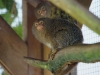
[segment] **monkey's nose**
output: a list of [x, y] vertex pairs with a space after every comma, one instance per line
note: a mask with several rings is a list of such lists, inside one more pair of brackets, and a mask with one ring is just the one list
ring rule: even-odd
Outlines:
[[46, 11], [42, 11], [41, 14], [41, 16], [46, 16]]
[[43, 25], [41, 24], [40, 23], [37, 27], [37, 30], [42, 30], [43, 29]]

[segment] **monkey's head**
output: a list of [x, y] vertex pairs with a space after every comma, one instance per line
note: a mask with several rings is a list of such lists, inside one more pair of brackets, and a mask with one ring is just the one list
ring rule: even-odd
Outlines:
[[54, 20], [49, 18], [39, 18], [41, 19], [37, 19], [34, 23], [32, 29], [33, 31], [33, 29], [37, 31], [41, 31], [40, 32], [45, 30], [51, 27], [50, 25], [52, 24]]
[[35, 9], [35, 14], [37, 18], [50, 17], [51, 13], [51, 4], [49, 2], [45, 1], [44, 1], [40, 3], [39, 3]]
[[41, 19], [37, 19], [34, 23], [32, 27], [32, 31], [34, 35], [39, 35], [37, 34], [42, 35], [43, 34], [44, 35], [48, 30], [49, 29], [51, 28], [50, 24], [51, 25], [52, 22], [53, 24], [53, 20], [52, 20], [48, 18], [39, 18]]

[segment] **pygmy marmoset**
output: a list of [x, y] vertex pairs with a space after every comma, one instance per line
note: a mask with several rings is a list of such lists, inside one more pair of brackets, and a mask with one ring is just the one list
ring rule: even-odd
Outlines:
[[35, 17], [36, 15], [37, 19], [42, 18], [52, 18], [50, 19], [56, 18], [60, 18], [68, 20], [73, 23], [77, 25], [77, 21], [70, 16], [68, 16], [70, 15], [66, 13], [59, 8], [54, 5], [51, 3], [47, 1], [41, 1], [43, 2], [39, 3], [35, 9]]
[[53, 50], [59, 50], [66, 47], [70, 45], [72, 45], [76, 43], [82, 43], [83, 39], [83, 36], [81, 31], [80, 28], [69, 21], [68, 21], [64, 19], [55, 19], [45, 18], [41, 18], [36, 21], [34, 23], [32, 27], [32, 31], [36, 38], [42, 43], [46, 45]]

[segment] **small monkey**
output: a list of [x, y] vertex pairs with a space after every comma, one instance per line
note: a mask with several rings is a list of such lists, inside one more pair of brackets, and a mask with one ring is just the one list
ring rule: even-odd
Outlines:
[[32, 31], [36, 38], [42, 43], [46, 45], [54, 51], [55, 50], [59, 50], [66, 47], [70, 45], [72, 45], [76, 43], [82, 43], [83, 39], [83, 36], [81, 31], [80, 28], [69, 21], [68, 21], [64, 19], [55, 19], [45, 18], [41, 18], [36, 21], [34, 23], [32, 27]]
[[77, 21], [70, 16], [68, 16], [70, 15], [66, 13], [54, 5], [47, 1], [41, 1], [43, 2], [39, 3], [35, 9], [35, 17], [36, 15], [37, 19], [42, 18], [52, 18], [50, 19], [56, 18], [60, 18], [65, 19], [70, 21], [76, 25], [77, 25]]

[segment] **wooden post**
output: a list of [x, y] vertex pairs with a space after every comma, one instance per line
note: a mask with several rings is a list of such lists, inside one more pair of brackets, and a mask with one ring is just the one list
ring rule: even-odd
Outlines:
[[27, 67], [28, 67], [27, 63], [24, 61], [23, 57], [26, 56], [27, 56], [27, 46], [18, 36], [11, 28], [4, 20], [0, 15], [0, 63], [3, 68], [11, 75], [28, 75], [28, 71]]
[[[23, 0], [23, 31], [24, 32], [23, 34], [24, 37], [23, 38], [26, 43], [27, 43], [28, 47], [28, 57], [36, 58], [39, 59], [43, 59], [43, 45], [39, 42], [37, 40], [32, 33], [32, 27], [33, 23], [36, 19], [36, 17], [34, 15], [34, 7], [31, 5], [25, 0]], [[29, 66], [28, 70], [29, 74], [30, 75], [43, 75], [43, 70], [41, 70], [41, 69]], [[26, 32], [25, 33], [24, 31], [28, 31]]]

